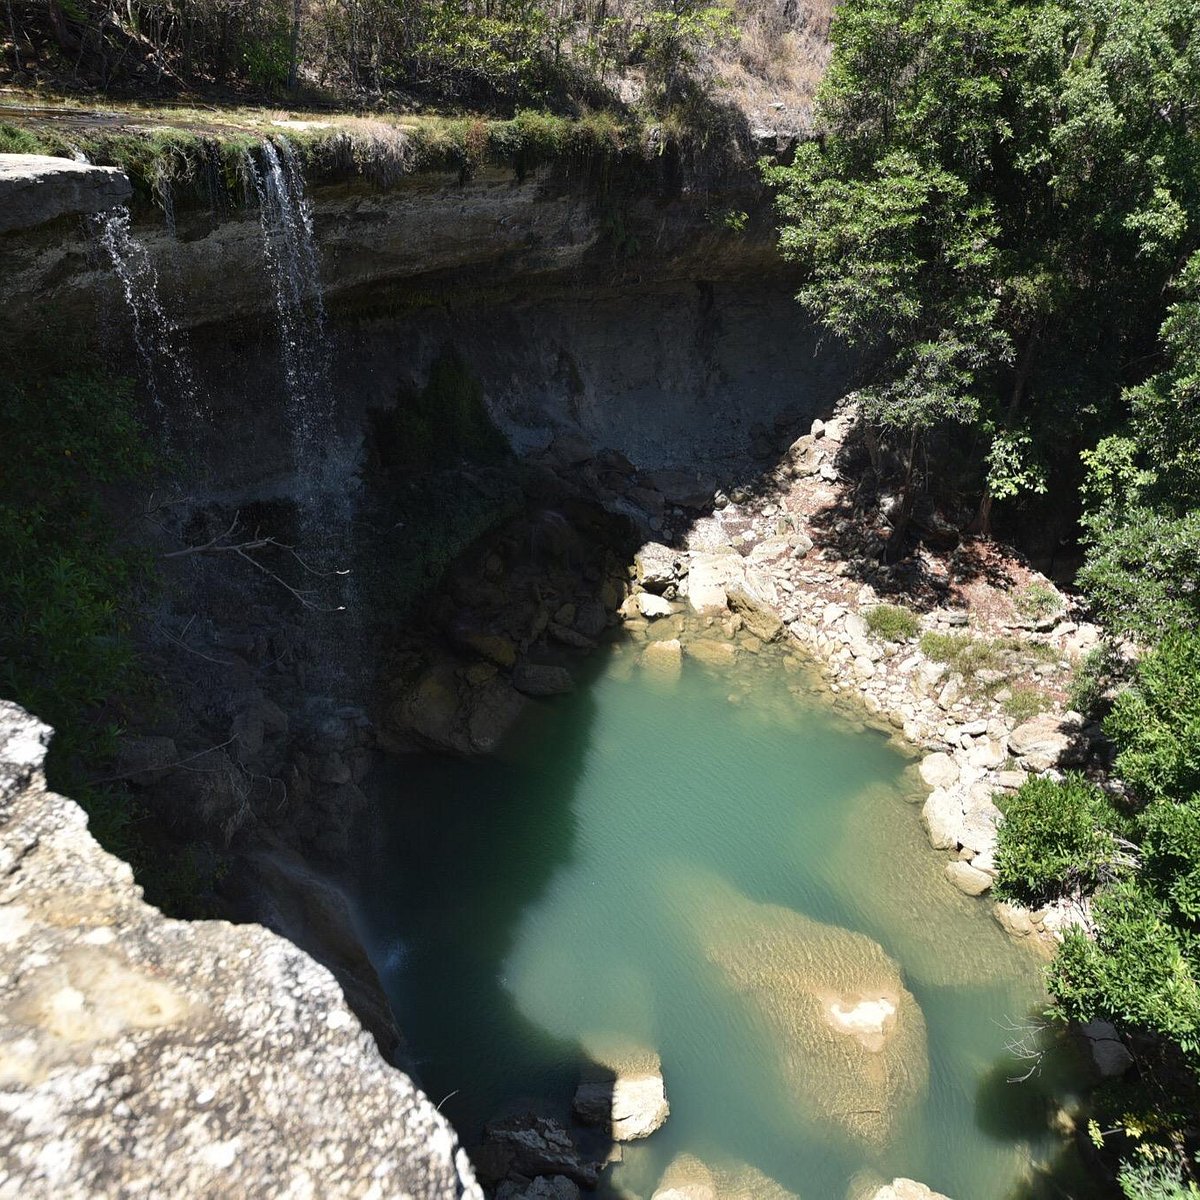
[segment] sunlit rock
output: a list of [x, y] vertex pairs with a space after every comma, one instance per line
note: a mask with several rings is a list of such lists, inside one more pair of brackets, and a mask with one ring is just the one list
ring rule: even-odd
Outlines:
[[615, 1141], [624, 1142], [648, 1137], [664, 1124], [670, 1112], [659, 1056], [643, 1048], [617, 1046], [599, 1052], [576, 1091], [574, 1099], [574, 1113], [581, 1122], [607, 1129]]

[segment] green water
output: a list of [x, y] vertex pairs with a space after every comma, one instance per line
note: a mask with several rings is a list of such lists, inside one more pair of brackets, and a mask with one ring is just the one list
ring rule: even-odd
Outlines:
[[[582, 1065], [616, 1042], [650, 1048], [661, 1057], [672, 1114], [659, 1133], [630, 1145], [602, 1188], [609, 1194], [649, 1198], [670, 1160], [686, 1152], [721, 1170], [749, 1165], [806, 1200], [842, 1200], [855, 1173], [914, 1177], [958, 1200], [990, 1200], [1035, 1194], [1024, 1183], [1031, 1163], [1057, 1154], [1047, 1068], [1023, 1084], [1008, 1081], [1029, 1068], [1005, 1049], [1042, 998], [1039, 959], [1001, 933], [982, 903], [958, 895], [940, 878], [944, 859], [923, 841], [909, 762], [881, 735], [838, 715], [809, 678], [779, 656], [750, 656], [721, 674], [689, 661], [679, 679], [661, 679], [636, 665], [638, 646], [626, 643], [607, 651], [576, 695], [537, 704], [499, 759], [471, 763], [416, 755], [392, 761], [372, 782], [376, 808], [360, 838], [366, 858], [356, 885], [369, 941], [427, 1090], [471, 1145], [486, 1119], [531, 1108], [564, 1116]], [[829, 1039], [805, 1026], [805, 991], [835, 968], [854, 984], [868, 956], [876, 973], [887, 955], [899, 966], [894, 985], [916, 1000], [898, 1019], [907, 1041], [867, 1060], [847, 1093], [845, 1065], [830, 1058]], [[870, 1092], [882, 1063], [900, 1090]], [[773, 973], [764, 990], [745, 981], [765, 963]], [[866, 1136], [845, 1113], [873, 1112]]]

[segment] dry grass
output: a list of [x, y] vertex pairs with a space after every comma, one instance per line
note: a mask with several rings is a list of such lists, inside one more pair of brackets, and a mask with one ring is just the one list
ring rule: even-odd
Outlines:
[[809, 129], [814, 96], [830, 58], [829, 30], [836, 0], [735, 0], [735, 11], [740, 34], [736, 44], [721, 52], [715, 65], [721, 94], [747, 113], [752, 122], [769, 128]]

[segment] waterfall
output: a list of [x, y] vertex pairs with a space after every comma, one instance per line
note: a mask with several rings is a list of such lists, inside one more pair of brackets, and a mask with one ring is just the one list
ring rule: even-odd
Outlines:
[[264, 254], [274, 294], [282, 360], [287, 388], [297, 470], [307, 489], [322, 492], [338, 484], [330, 459], [333, 412], [329, 349], [317, 251], [313, 233], [312, 207], [305, 193], [302, 171], [291, 143], [280, 137], [277, 143], [268, 139], [260, 146], [261, 162], [247, 153], [247, 170], [259, 202]]
[[99, 242], [109, 258], [122, 287], [127, 308], [131, 316], [134, 340], [152, 401], [160, 412], [164, 411], [163, 390], [168, 387], [173, 395], [188, 402], [198, 414], [201, 410], [198, 387], [183, 348], [180, 330], [164, 309], [159, 297], [157, 271], [146, 248], [131, 232], [131, 216], [128, 208], [122, 206], [93, 218]]
[[336, 430], [330, 353], [311, 203], [306, 194], [301, 166], [291, 142], [281, 137], [263, 141], [257, 154], [247, 153], [244, 170], [258, 200], [265, 264], [273, 292], [292, 443], [302, 552], [317, 566], [314, 573], [328, 580], [322, 604], [307, 629], [319, 678], [331, 689], [346, 680], [356, 660], [355, 647], [347, 642], [344, 624], [329, 619], [330, 611], [357, 608], [354, 580], [348, 569], [356, 480], [356, 451]]

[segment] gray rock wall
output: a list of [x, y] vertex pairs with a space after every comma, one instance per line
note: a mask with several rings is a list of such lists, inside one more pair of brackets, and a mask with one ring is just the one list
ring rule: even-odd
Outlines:
[[99, 849], [77, 804], [47, 790], [41, 768], [50, 730], [13, 704], [0, 701], [0, 1197], [26, 1200], [145, 1196], [246, 1198], [270, 1196], [476, 1198], [481, 1195], [453, 1131], [408, 1077], [385, 1064], [328, 973], [288, 942], [257, 926], [169, 920], [143, 902], [127, 865]]

